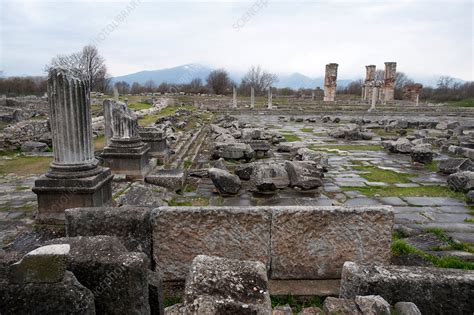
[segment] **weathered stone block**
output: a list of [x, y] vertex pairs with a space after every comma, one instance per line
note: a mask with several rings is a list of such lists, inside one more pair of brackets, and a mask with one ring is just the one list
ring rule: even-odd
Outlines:
[[353, 315], [362, 314], [358, 308], [354, 300], [352, 299], [343, 299], [332, 297], [327, 297], [324, 302], [323, 309], [326, 314], [330, 315], [349, 314]]
[[346, 262], [343, 267], [340, 291], [340, 297], [347, 298], [353, 298], [358, 295], [376, 294], [381, 296], [391, 304], [401, 301], [409, 301], [415, 303], [418, 307], [422, 314], [471, 314], [474, 309], [474, 300], [471, 293], [474, 292], [474, 271], [425, 267], [389, 266], [366, 266], [351, 262]]
[[140, 251], [144, 253], [151, 259], [151, 231], [150, 214], [151, 210], [149, 208], [131, 207], [122, 207], [118, 208], [106, 207], [100, 207], [96, 208], [78, 208], [66, 210], [66, 227], [67, 235], [71, 237], [80, 236], [87, 236], [106, 235], [118, 237], [122, 243], [128, 250], [133, 252]]
[[150, 310], [148, 290], [148, 270], [149, 262], [144, 253], [128, 252], [116, 237], [104, 236], [83, 237], [79, 236], [56, 239], [48, 243], [70, 244], [71, 249], [68, 270], [72, 271], [80, 283], [92, 291], [95, 298], [95, 306], [97, 313], [104, 314], [150, 314]]
[[152, 210], [153, 238], [153, 255], [156, 266], [164, 272], [164, 280], [184, 280], [194, 258], [198, 255], [212, 255], [227, 258], [260, 261], [269, 267], [270, 259], [270, 235], [271, 215], [268, 209], [257, 207], [248, 208], [234, 207], [165, 207]]
[[283, 207], [273, 210], [272, 224], [271, 249], [272, 260], [271, 279], [328, 279], [340, 277], [343, 264], [347, 261], [357, 261], [363, 263], [388, 264], [391, 257], [390, 249], [394, 216], [390, 206], [381, 206], [377, 207], [356, 208], [346, 207]]
[[9, 279], [11, 283], [52, 283], [59, 282], [63, 279], [66, 269], [67, 260], [70, 249], [69, 244], [59, 244], [40, 247], [28, 253], [18, 262], [10, 266], [9, 271]]
[[241, 183], [240, 178], [236, 175], [232, 174], [225, 170], [217, 168], [210, 168], [209, 171], [209, 175], [214, 185], [220, 194], [227, 195], [232, 195], [237, 194], [241, 187]]
[[161, 169], [145, 177], [145, 181], [151, 184], [167, 188], [173, 191], [179, 190], [183, 188], [187, 175], [185, 170], [179, 169]]
[[263, 263], [255, 261], [245, 261], [200, 255], [193, 260], [188, 276], [186, 279], [186, 286], [184, 302], [188, 312], [195, 314], [266, 314], [270, 314], [271, 310], [271, 306], [266, 268]]
[[73, 273], [66, 271], [61, 281], [53, 283], [38, 283], [6, 284], [2, 283], [0, 286], [0, 313], [4, 315], [29, 314], [62, 314], [95, 315], [94, 296], [91, 291], [82, 285], [76, 278]]

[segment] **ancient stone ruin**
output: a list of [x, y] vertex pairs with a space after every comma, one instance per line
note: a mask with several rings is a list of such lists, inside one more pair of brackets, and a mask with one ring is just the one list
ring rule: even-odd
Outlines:
[[337, 85], [337, 74], [338, 64], [336, 63], [331, 63], [326, 65], [325, 77], [324, 84], [324, 101], [329, 102], [331, 102], [335, 100], [336, 89]]
[[[396, 64], [387, 62], [384, 80], [376, 80], [376, 65], [368, 65], [361, 95], [336, 94], [338, 64], [327, 64], [324, 90], [310, 88], [295, 96], [283, 95], [273, 86], [257, 98], [253, 87], [237, 99], [236, 86], [225, 95], [207, 95], [187, 93], [106, 95], [90, 94], [87, 80], [69, 69], [52, 68], [48, 78], [49, 112], [32, 114], [27, 106], [18, 122], [13, 119], [11, 108], [5, 111], [11, 122], [4, 130], [4, 148], [24, 148], [23, 152], [6, 155], [0, 162], [12, 167], [2, 177], [1, 240], [6, 244], [0, 251], [0, 314], [11, 314], [359, 314], [472, 314], [474, 310], [473, 236], [474, 170], [474, 111], [470, 108], [428, 104], [419, 101], [420, 85], [405, 86], [406, 100], [394, 100]], [[38, 161], [51, 163], [45, 174]], [[30, 163], [42, 172], [31, 174]]]

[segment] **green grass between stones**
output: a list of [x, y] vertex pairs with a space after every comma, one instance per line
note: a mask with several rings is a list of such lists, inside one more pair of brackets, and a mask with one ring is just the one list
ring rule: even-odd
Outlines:
[[0, 174], [4, 174], [13, 173], [20, 176], [29, 175], [37, 175], [45, 173], [48, 170], [50, 162], [54, 159], [52, 157], [34, 156], [28, 156], [18, 155], [20, 156], [15, 156], [10, 159], [0, 159]]
[[148, 109], [152, 107], [152, 105], [147, 103], [131, 103], [133, 104], [129, 104], [128, 107], [129, 108], [133, 110], [139, 110]]
[[399, 173], [391, 170], [387, 170], [379, 168], [380, 167], [370, 166], [356, 165], [351, 167], [356, 171], [361, 171], [364, 173], [359, 173], [360, 176], [372, 182], [383, 182], [391, 184], [398, 183], [410, 183], [409, 178], [413, 177], [416, 175], [405, 173]]
[[318, 296], [314, 296], [303, 298], [293, 296], [291, 293], [285, 296], [271, 296], [271, 300], [272, 308], [279, 306], [289, 305], [291, 307], [293, 314], [297, 314], [301, 312], [303, 308], [313, 307], [317, 307], [322, 308], [323, 304], [324, 298]]
[[313, 128], [301, 128], [300, 131], [306, 133], [313, 133]]
[[286, 142], [292, 142], [301, 141], [301, 138], [294, 134], [288, 133], [284, 133], [281, 135], [285, 138]]
[[209, 198], [205, 197], [181, 197], [179, 198], [175, 198], [169, 201], [168, 202], [168, 206], [180, 207], [181, 206], [208, 206], [209, 204]]
[[[410, 254], [415, 254], [420, 256], [431, 262], [435, 267], [442, 268], [449, 268], [469, 270], [474, 270], [474, 263], [461, 260], [458, 257], [446, 256], [439, 257], [420, 250], [406, 243], [406, 241], [399, 235], [393, 235], [393, 241], [391, 247], [392, 254], [396, 256]], [[445, 235], [441, 229], [431, 229], [426, 231], [429, 233], [433, 233], [450, 245], [450, 249], [467, 251], [472, 253], [472, 248], [470, 245], [463, 243], [457, 243], [449, 237]]]

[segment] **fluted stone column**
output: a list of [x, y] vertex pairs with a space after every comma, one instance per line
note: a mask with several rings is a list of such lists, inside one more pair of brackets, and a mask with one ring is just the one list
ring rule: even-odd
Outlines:
[[149, 144], [142, 142], [139, 132], [137, 118], [135, 114], [127, 108], [125, 103], [113, 101], [105, 102], [109, 108], [111, 115], [107, 115], [107, 120], [105, 124], [112, 132], [109, 145], [105, 147], [101, 156], [114, 174], [122, 174], [132, 179], [142, 179], [146, 176], [153, 166], [148, 155], [150, 148]]
[[255, 87], [251, 86], [250, 104], [250, 108], [253, 109], [255, 106], [255, 93], [254, 88]]
[[112, 178], [110, 170], [98, 166], [98, 161], [94, 156], [92, 141], [92, 132], [90, 106], [90, 91], [87, 79], [83, 79], [77, 74], [69, 70], [58, 68], [52, 68], [48, 75], [48, 96], [50, 111], [50, 121], [52, 137], [54, 158], [47, 173], [36, 181], [33, 190], [38, 196], [38, 203], [39, 219], [43, 221], [60, 221], [64, 220], [63, 210], [67, 208], [87, 206], [99, 206], [111, 200], [111, 189], [110, 182]]
[[335, 100], [336, 89], [337, 85], [337, 76], [338, 64], [336, 63], [331, 63], [326, 65], [325, 79], [324, 84], [324, 101], [329, 101], [331, 102]]
[[384, 99], [384, 103], [389, 102], [394, 100], [394, 92], [396, 77], [396, 62], [385, 62], [384, 84], [383, 89]]
[[237, 87], [233, 86], [233, 97], [232, 108], [237, 108], [237, 93], [236, 88]]
[[111, 139], [113, 135], [112, 126], [111, 121], [112, 123], [112, 101], [110, 100], [104, 100], [103, 105], [104, 124], [104, 128], [105, 146], [109, 146], [111, 142]]
[[273, 105], [272, 104], [272, 87], [270, 86], [268, 90], [268, 103], [267, 107], [268, 109], [272, 109]]

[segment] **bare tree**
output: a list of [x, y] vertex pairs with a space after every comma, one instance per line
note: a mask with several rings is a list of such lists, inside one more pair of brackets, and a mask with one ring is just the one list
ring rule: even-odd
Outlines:
[[207, 79], [207, 83], [210, 89], [216, 94], [225, 94], [230, 88], [232, 83], [227, 72], [223, 69], [213, 70], [208, 76]]
[[252, 66], [244, 77], [241, 82], [241, 90], [248, 90], [252, 87], [254, 87], [255, 92], [257, 95], [261, 95], [271, 86], [279, 80], [276, 74], [270, 73], [265, 71], [259, 66]]
[[127, 94], [130, 92], [130, 86], [127, 82], [123, 81], [119, 81], [114, 84], [114, 85], [118, 92], [118, 93], [122, 95]]
[[96, 84], [107, 76], [107, 69], [105, 64], [105, 60], [99, 53], [97, 48], [92, 45], [87, 45], [79, 52], [74, 53], [70, 55], [59, 55], [51, 60], [51, 64], [47, 66], [47, 70], [51, 67], [61, 67], [75, 72], [88, 80], [92, 89], [96, 88]]
[[142, 93], [143, 89], [143, 86], [137, 82], [134, 82], [131, 87], [130, 93], [133, 94], [138, 94]]
[[148, 92], [152, 92], [156, 89], [156, 85], [154, 81], [153, 80], [149, 80], [144, 83], [144, 87], [147, 93]]

